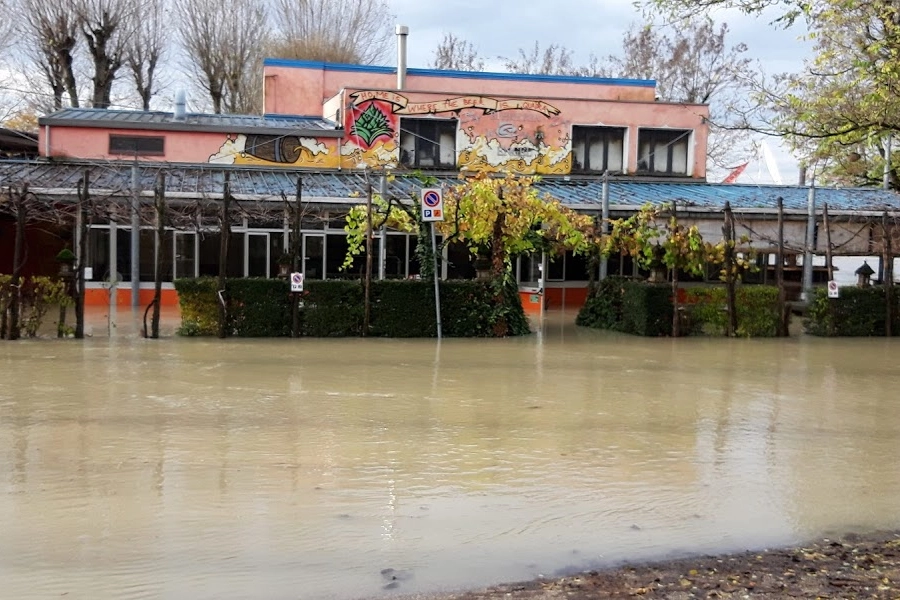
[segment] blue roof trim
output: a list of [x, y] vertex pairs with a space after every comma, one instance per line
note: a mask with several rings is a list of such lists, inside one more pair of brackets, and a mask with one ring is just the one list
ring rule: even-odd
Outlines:
[[408, 69], [408, 75], [413, 75], [431, 77], [462, 78], [497, 80], [545, 82], [552, 83], [567, 83], [613, 85], [655, 88], [656, 80], [646, 80], [571, 76], [509, 73], [497, 72], [474, 72], [428, 69]]
[[[547, 75], [492, 72], [462, 71], [431, 69], [411, 68], [406, 71], [408, 75], [465, 79], [501, 80], [514, 81], [528, 81], [554, 83], [567, 83], [612, 85], [655, 88], [657, 81], [639, 79], [584, 77], [561, 75]], [[392, 67], [348, 64], [271, 58], [266, 58], [263, 66], [275, 66], [349, 72], [362, 72], [388, 74], [396, 74], [396, 68]]]
[[389, 74], [396, 73], [396, 69], [393, 67], [339, 63], [332, 63], [320, 61], [295, 60], [290, 59], [266, 58], [264, 61], [264, 66], [273, 66], [325, 70], [351, 72], [358, 72], [381, 73]]

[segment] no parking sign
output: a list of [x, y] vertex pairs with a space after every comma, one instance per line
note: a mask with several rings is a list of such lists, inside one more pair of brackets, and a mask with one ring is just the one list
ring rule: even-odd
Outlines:
[[299, 272], [292, 272], [290, 278], [291, 288], [291, 292], [304, 292], [304, 277], [303, 273]]
[[440, 188], [423, 188], [421, 191], [421, 206], [422, 222], [444, 221], [442, 193]]
[[837, 282], [834, 280], [829, 280], [827, 284], [827, 290], [829, 298], [839, 298], [839, 288]]

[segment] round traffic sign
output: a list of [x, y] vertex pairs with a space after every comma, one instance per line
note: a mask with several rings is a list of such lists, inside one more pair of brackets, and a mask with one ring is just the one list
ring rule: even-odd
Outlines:
[[836, 281], [832, 280], [828, 282], [828, 287], [829, 291], [837, 291], [838, 287], [838, 285]]
[[429, 190], [423, 194], [423, 200], [424, 204], [430, 207], [435, 207], [439, 205], [441, 201], [440, 195], [437, 191]]

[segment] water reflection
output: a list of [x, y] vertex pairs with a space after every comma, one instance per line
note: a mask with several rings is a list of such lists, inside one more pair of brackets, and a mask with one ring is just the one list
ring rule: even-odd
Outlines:
[[550, 319], [539, 336], [510, 340], [184, 340], [142, 341], [120, 324], [119, 335], [79, 343], [33, 342], [0, 345], [0, 574], [8, 597], [244, 598], [349, 598], [473, 586], [632, 558], [783, 543], [833, 531], [897, 526], [900, 473], [893, 460], [900, 449], [900, 409], [894, 398], [900, 380], [891, 358], [900, 347], [893, 340], [647, 340], [583, 330]]

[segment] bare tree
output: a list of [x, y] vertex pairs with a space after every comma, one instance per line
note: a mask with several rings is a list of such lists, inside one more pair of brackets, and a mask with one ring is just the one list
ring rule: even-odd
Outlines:
[[62, 108], [64, 95], [68, 95], [70, 106], [79, 107], [79, 101], [74, 66], [77, 47], [79, 22], [71, 7], [57, 0], [22, 0], [21, 9], [21, 32], [25, 41], [25, 54], [33, 60], [52, 91], [54, 111]]
[[461, 71], [484, 71], [485, 67], [484, 61], [479, 55], [473, 44], [447, 31], [434, 51], [434, 58], [431, 64], [431, 68]]
[[385, 61], [392, 46], [393, 17], [385, 0], [275, 0], [273, 15], [276, 31], [270, 51], [275, 56], [292, 59], [314, 60], [358, 64], [372, 64]]
[[253, 86], [253, 72], [258, 71], [266, 38], [266, 14], [261, 0], [234, 0], [228, 4], [214, 0], [185, 0], [175, 4], [181, 42], [189, 60], [189, 67], [197, 77], [201, 86], [209, 95], [215, 113], [240, 111], [249, 113], [252, 105], [259, 105], [254, 99], [261, 86]]
[[12, 44], [16, 20], [14, 17], [13, 8], [11, 4], [8, 0], [0, 0], [0, 57]]
[[578, 69], [574, 64], [571, 50], [556, 44], [552, 44], [541, 50], [539, 41], [535, 41], [534, 45], [529, 51], [519, 48], [519, 57], [514, 59], [502, 57], [506, 70], [513, 73], [528, 74], [559, 75], [569, 75], [578, 74]]
[[622, 56], [609, 56], [609, 73], [621, 77], [656, 80], [659, 100], [710, 105], [710, 141], [707, 155], [712, 164], [722, 167], [733, 160], [735, 152], [751, 152], [745, 146], [748, 139], [745, 131], [738, 131], [729, 120], [735, 101], [750, 94], [745, 83], [752, 68], [750, 59], [746, 57], [747, 48], [745, 44], [728, 45], [726, 39], [729, 29], [727, 24], [716, 25], [710, 18], [698, 18], [680, 25], [671, 37], [653, 24], [632, 28], [624, 35]]
[[134, 34], [129, 39], [124, 59], [126, 66], [130, 73], [137, 93], [141, 100], [143, 110], [150, 110], [150, 103], [158, 87], [158, 68], [169, 42], [169, 30], [165, 22], [167, 8], [165, 0], [145, 0], [136, 6], [135, 15], [136, 22]]
[[93, 83], [92, 106], [96, 108], [108, 108], [111, 103], [112, 87], [118, 71], [124, 63], [127, 46], [135, 33], [137, 9], [140, 0], [83, 0], [76, 6], [81, 29], [87, 43], [88, 50], [93, 64]]

